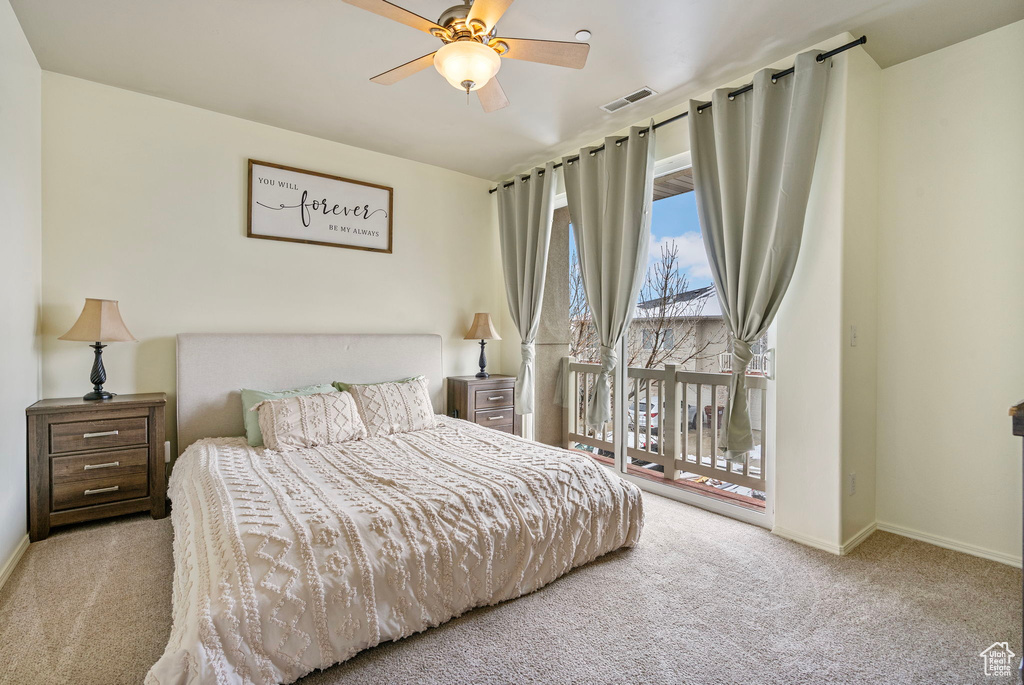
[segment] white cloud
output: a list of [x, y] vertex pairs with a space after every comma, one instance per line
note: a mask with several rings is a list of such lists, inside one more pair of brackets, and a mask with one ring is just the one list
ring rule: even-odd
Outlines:
[[678, 257], [681, 270], [685, 272], [690, 280], [711, 280], [712, 276], [700, 232], [686, 232], [679, 236], [671, 236], [653, 240], [650, 245], [650, 256], [652, 260], [660, 258], [662, 247], [675, 245], [678, 249]]

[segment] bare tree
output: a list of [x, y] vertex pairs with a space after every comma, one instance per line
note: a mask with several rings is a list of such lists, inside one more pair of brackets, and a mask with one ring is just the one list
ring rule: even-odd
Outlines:
[[577, 256], [573, 251], [570, 262], [570, 280], [569, 293], [570, 297], [569, 314], [570, 335], [569, 348], [569, 354], [578, 361], [590, 363], [599, 361], [599, 341], [596, 330], [592, 323], [584, 289], [580, 266]]
[[[659, 368], [668, 363], [682, 364], [705, 356], [709, 347], [717, 341], [702, 338], [697, 333], [704, 305], [710, 293], [688, 299], [688, 279], [680, 268], [678, 247], [671, 243], [662, 246], [659, 257], [649, 265], [639, 299], [639, 315], [632, 324], [633, 330], [627, 336], [627, 363], [629, 367]], [[597, 363], [600, 358], [600, 342], [591, 320], [578, 261], [574, 253], [570, 266], [570, 354], [579, 361]]]

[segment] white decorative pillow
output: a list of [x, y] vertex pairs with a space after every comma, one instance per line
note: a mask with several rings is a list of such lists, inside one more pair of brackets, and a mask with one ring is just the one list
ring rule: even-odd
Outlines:
[[258, 411], [259, 426], [266, 446], [271, 449], [284, 451], [361, 439], [367, 437], [367, 431], [356, 407], [354, 397], [348, 393], [332, 392], [300, 396], [296, 396], [262, 401], [250, 411]]
[[369, 437], [375, 437], [392, 434], [434, 428], [436, 423], [426, 378], [421, 376], [403, 381], [372, 384], [347, 384], [348, 391], [353, 396]]

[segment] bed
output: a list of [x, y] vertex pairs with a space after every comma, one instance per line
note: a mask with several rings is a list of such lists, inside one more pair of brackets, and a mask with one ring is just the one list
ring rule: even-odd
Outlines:
[[182, 335], [178, 337], [178, 437], [184, 451], [175, 464], [169, 487], [174, 535], [173, 627], [166, 651], [147, 676], [148, 684], [219, 683], [291, 683], [309, 672], [344, 661], [363, 649], [435, 626], [476, 607], [490, 605], [537, 590], [568, 571], [615, 549], [636, 545], [644, 522], [639, 489], [585, 457], [441, 415], [435, 428], [285, 452], [249, 447], [243, 436], [238, 387], [284, 388], [333, 380], [368, 382], [422, 375], [431, 380], [430, 393], [436, 411], [441, 405], [441, 341], [438, 336], [276, 335]]

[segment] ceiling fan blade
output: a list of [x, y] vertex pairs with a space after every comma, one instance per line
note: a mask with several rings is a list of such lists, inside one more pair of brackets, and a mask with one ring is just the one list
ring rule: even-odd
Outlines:
[[589, 44], [583, 43], [510, 38], [500, 37], [491, 43], [504, 42], [508, 47], [508, 51], [502, 55], [504, 57], [578, 69], [582, 69], [585, 65], [590, 48]]
[[482, 87], [476, 91], [485, 112], [490, 113], [508, 106], [509, 102], [502, 88], [496, 78], [492, 78]]
[[349, 4], [428, 33], [433, 29], [438, 31], [445, 32], [445, 30], [434, 22], [427, 19], [385, 0], [343, 0]]
[[435, 52], [408, 62], [388, 71], [382, 73], [370, 79], [373, 82], [384, 85], [391, 85], [428, 67], [432, 65]]
[[490, 32], [514, 0], [475, 0], [466, 19], [467, 24], [472, 25], [474, 20], [481, 22], [485, 25], [485, 29], [484, 34]]

